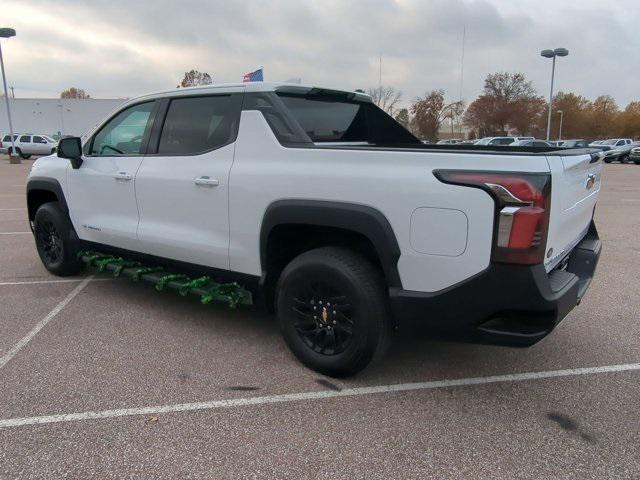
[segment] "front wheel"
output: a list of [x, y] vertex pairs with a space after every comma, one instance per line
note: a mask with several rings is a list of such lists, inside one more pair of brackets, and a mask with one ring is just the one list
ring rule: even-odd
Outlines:
[[78, 243], [76, 235], [70, 220], [62, 210], [57, 202], [50, 202], [40, 206], [35, 214], [34, 223], [34, 231], [37, 250], [41, 260], [46, 269], [57, 276], [69, 276], [79, 273], [83, 267], [82, 262], [77, 259]]
[[389, 332], [389, 309], [382, 274], [367, 259], [345, 248], [323, 247], [303, 253], [294, 259], [284, 270], [278, 283], [276, 304], [278, 317], [285, 341], [296, 356], [303, 364], [321, 373], [335, 377], [344, 377], [352, 375], [364, 369], [376, 355], [383, 352], [388, 342]]

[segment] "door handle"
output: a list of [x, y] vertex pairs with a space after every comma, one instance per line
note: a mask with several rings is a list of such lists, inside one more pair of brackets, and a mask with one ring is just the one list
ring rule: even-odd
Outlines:
[[114, 174], [114, 178], [115, 180], [119, 180], [128, 181], [132, 179], [132, 176], [129, 174], [125, 172], [119, 172], [116, 174]]
[[202, 176], [195, 179], [194, 180], [195, 185], [200, 186], [206, 186], [211, 187], [218, 186], [220, 182], [216, 179], [212, 179], [208, 176]]

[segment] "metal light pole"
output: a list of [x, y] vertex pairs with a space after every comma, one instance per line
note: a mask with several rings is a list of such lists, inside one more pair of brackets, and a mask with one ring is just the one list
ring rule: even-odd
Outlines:
[[[20, 157], [16, 155], [15, 142], [13, 131], [7, 85], [2, 54], [1, 43], [0, 45], [0, 67], [2, 74], [3, 84], [8, 120], [11, 143], [12, 147], [10, 157], [10, 163], [15, 164], [21, 163]], [[0, 28], [0, 38], [9, 38], [16, 35], [16, 31], [11, 28]]]
[[560, 120], [559, 131], [558, 140], [561, 140], [562, 138], [562, 130], [563, 116], [563, 112], [562, 110], [558, 110], [558, 112], [560, 115]]
[[569, 51], [564, 48], [557, 48], [553, 50], [547, 49], [540, 52], [541, 56], [548, 58], [553, 58], [552, 66], [551, 81], [549, 103], [548, 121], [547, 125], [546, 140], [549, 141], [550, 137], [551, 115], [553, 99], [553, 88], [555, 71], [555, 67], [556, 57], [563, 57], [568, 55]]

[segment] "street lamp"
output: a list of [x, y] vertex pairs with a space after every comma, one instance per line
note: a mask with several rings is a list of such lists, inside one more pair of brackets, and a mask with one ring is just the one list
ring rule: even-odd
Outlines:
[[[8, 118], [10, 138], [12, 147], [10, 157], [10, 163], [15, 164], [21, 163], [20, 158], [16, 155], [15, 142], [12, 124], [8, 93], [1, 46], [0, 43], [0, 67], [2, 74], [2, 78], [3, 82], [5, 99]], [[0, 38], [9, 38], [16, 35], [16, 31], [11, 28], [0, 28]]]
[[560, 114], [560, 118], [559, 131], [558, 140], [561, 140], [562, 134], [563, 113], [563, 111], [561, 110], [559, 110], [556, 112]]
[[542, 50], [540, 54], [544, 57], [553, 59], [552, 67], [550, 92], [549, 103], [548, 123], [547, 125], [546, 140], [548, 141], [550, 138], [551, 114], [553, 98], [553, 85], [554, 81], [555, 67], [556, 57], [563, 57], [568, 55], [569, 51], [564, 48], [557, 48], [553, 50], [549, 49]]

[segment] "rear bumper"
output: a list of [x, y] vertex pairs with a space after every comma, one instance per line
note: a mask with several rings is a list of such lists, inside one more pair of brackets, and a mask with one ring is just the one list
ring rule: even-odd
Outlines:
[[601, 244], [593, 221], [587, 234], [562, 264], [562, 267], [547, 273], [543, 265], [521, 266], [492, 263], [485, 271], [466, 281], [440, 292], [428, 293], [394, 289], [390, 290], [390, 302], [395, 321], [402, 330], [418, 330], [439, 336], [473, 342], [513, 346], [531, 346], [547, 336], [556, 326], [580, 301], [590, 284], [601, 252]]

